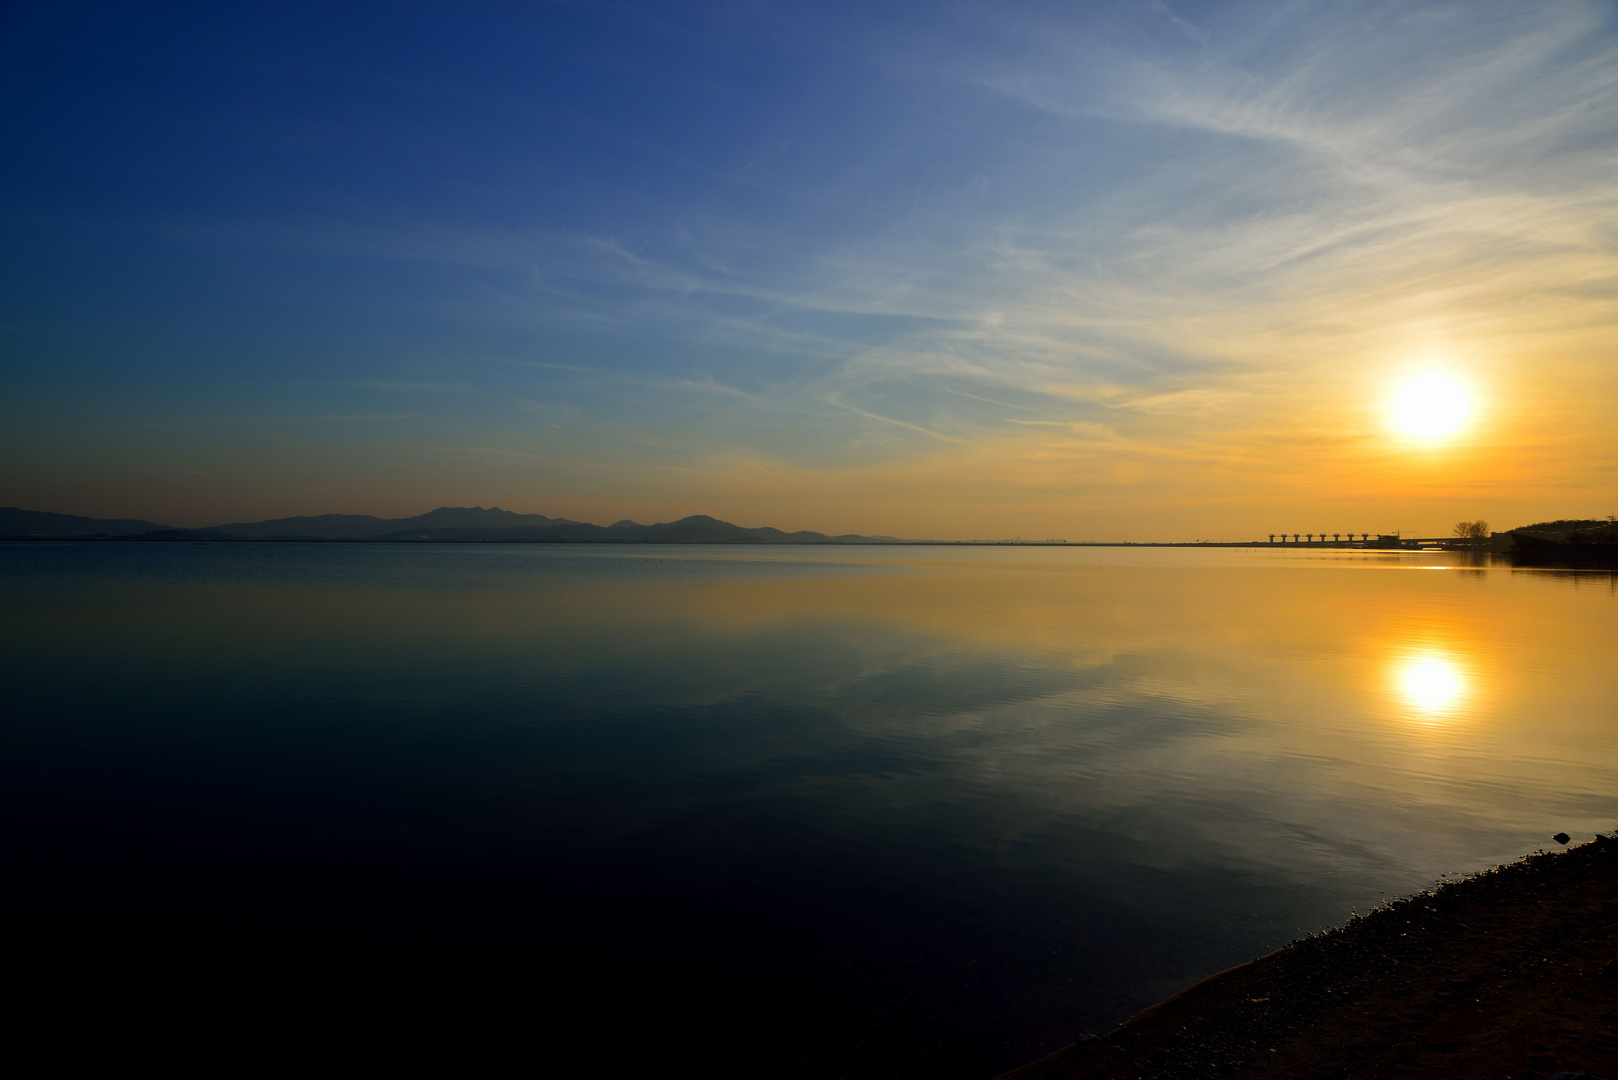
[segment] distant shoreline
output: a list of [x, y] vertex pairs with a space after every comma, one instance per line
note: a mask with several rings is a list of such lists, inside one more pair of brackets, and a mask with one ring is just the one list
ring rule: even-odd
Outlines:
[[1561, 560], [1611, 562], [1618, 553], [1611, 522], [1563, 520], [1496, 533], [1458, 535], [1462, 529], [1487, 529], [1484, 522], [1461, 523], [1455, 535], [1419, 537], [1397, 533], [1274, 533], [1250, 540], [1143, 541], [1068, 540], [1063, 538], [928, 539], [741, 526], [702, 514], [646, 525], [626, 519], [605, 525], [483, 507], [443, 507], [409, 518], [378, 518], [370, 515], [330, 514], [229, 523], [199, 528], [181, 528], [139, 519], [101, 519], [0, 506], [0, 541], [116, 541], [216, 543], [430, 543], [657, 544], [765, 546], [1052, 547], [1075, 548], [1197, 548], [1328, 551], [1449, 551], [1492, 554], [1521, 548], [1523, 556], [1551, 563]]
[[876, 540], [770, 541], [724, 540], [568, 539], [435, 539], [312, 537], [249, 537], [210, 535], [151, 535], [93, 536], [0, 536], [0, 542], [79, 543], [125, 542], [160, 543], [377, 544], [381, 545], [474, 544], [531, 545], [793, 547], [1053, 547], [1084, 548], [1142, 547], [1159, 548], [1244, 548], [1274, 550], [1405, 552], [1440, 550], [1467, 551], [1463, 548], [1441, 547], [1442, 539], [1411, 539], [1409, 544], [1428, 544], [1432, 547], [1382, 547], [1360, 543], [1272, 543], [1264, 541], [1065, 541], [980, 540]]
[[222, 542], [302, 542], [663, 543], [757, 545], [1131, 547], [1196, 547], [1346, 549], [1411, 549], [1426, 545], [1454, 545], [1455, 537], [1419, 538], [1390, 534], [1350, 533], [1267, 534], [1267, 539], [1170, 541], [1070, 541], [1061, 537], [1026, 538], [1019, 536], [951, 540], [847, 533], [827, 534], [811, 530], [786, 531], [770, 527], [744, 527], [703, 514], [647, 525], [626, 519], [604, 525], [485, 507], [443, 507], [409, 518], [379, 518], [369, 515], [335, 514], [290, 517], [187, 528], [139, 519], [102, 519], [0, 506], [0, 540], [106, 540]]

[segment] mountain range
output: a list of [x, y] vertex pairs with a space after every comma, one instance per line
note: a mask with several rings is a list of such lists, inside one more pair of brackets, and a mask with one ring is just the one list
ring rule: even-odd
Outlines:
[[[606, 526], [536, 514], [521, 514], [494, 507], [442, 507], [414, 517], [386, 519], [367, 515], [328, 514], [231, 523], [200, 529], [183, 529], [139, 519], [101, 519], [0, 507], [0, 540], [55, 539], [435, 542], [816, 544], [959, 543], [955, 541], [901, 540], [887, 535], [829, 535], [813, 531], [784, 532], [770, 527], [746, 528], [705, 515], [693, 515], [671, 522], [646, 525], [625, 519]], [[1502, 551], [1513, 532], [1532, 532], [1556, 539], [1573, 530], [1608, 527], [1608, 521], [1578, 519], [1544, 522], [1494, 534]], [[1023, 540], [975, 541], [1019, 545]]]
[[520, 514], [493, 507], [442, 507], [416, 517], [387, 519], [364, 515], [319, 515], [233, 523], [199, 529], [180, 529], [138, 519], [101, 519], [0, 507], [0, 539], [67, 539], [349, 541], [394, 542], [718, 543], [725, 544], [805, 544], [894, 543], [895, 537], [846, 534], [833, 536], [811, 531], [785, 532], [772, 528], [745, 528], [704, 515], [694, 515], [673, 522], [644, 525], [626, 519], [604, 526], [535, 514]]

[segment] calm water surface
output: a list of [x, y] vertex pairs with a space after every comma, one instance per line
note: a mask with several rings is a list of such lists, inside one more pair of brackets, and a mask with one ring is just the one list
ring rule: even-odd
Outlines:
[[1618, 822], [1618, 597], [1612, 577], [1467, 565], [1455, 554], [1160, 549], [0, 544], [8, 892], [87, 927], [226, 926], [233, 939], [296, 940], [522, 956], [529, 986], [578, 990], [535, 1021], [550, 1037], [632, 1042], [653, 1013], [702, 1040], [712, 1072], [757, 1075], [760, 1040], [781, 1073], [985, 1077], [1107, 1026], [1185, 984], [1450, 872], [1469, 872]]

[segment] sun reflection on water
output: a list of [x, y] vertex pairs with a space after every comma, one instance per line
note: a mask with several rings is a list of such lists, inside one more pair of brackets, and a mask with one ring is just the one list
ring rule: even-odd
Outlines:
[[1392, 681], [1399, 695], [1412, 713], [1425, 720], [1435, 722], [1457, 719], [1471, 694], [1471, 681], [1465, 666], [1453, 657], [1434, 650], [1403, 655], [1396, 663]]

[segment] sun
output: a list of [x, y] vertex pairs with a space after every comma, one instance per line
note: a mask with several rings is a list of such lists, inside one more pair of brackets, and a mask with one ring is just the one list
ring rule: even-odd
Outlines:
[[1393, 401], [1392, 422], [1397, 429], [1410, 436], [1427, 441], [1437, 441], [1453, 435], [1465, 424], [1472, 410], [1471, 396], [1464, 385], [1452, 377], [1437, 373], [1428, 373], [1411, 378], [1400, 387]]

